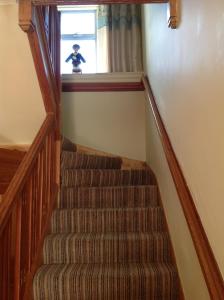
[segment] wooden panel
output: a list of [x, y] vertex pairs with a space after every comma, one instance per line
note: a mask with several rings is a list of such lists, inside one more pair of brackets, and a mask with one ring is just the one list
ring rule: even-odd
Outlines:
[[6, 193], [5, 192], [7, 188], [17, 169], [25, 154], [25, 152], [16, 150], [12, 150], [0, 148], [0, 194]]
[[143, 91], [144, 89], [142, 82], [122, 82], [124, 83], [118, 82], [113, 82], [105, 83], [107, 82], [98, 83], [94, 82], [82, 83], [78, 83], [64, 82], [62, 85], [62, 91], [65, 92], [95, 92], [116, 91]]
[[224, 286], [223, 279], [218, 266], [210, 245], [204, 229], [194, 203], [194, 201], [188, 187], [182, 171], [179, 164], [172, 146], [161, 117], [151, 88], [149, 84], [148, 79], [144, 77], [143, 79], [143, 83], [145, 87], [145, 92], [153, 113], [155, 121], [160, 137], [166, 157], [177, 191], [185, 216], [190, 231], [204, 276], [212, 300], [224, 300]]

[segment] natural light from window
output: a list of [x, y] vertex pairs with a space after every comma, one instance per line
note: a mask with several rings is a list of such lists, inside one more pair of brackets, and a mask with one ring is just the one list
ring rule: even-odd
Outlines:
[[80, 47], [79, 53], [81, 54], [86, 61], [86, 63], [81, 62], [80, 67], [82, 69], [82, 73], [96, 73], [96, 6], [78, 7], [66, 8], [61, 9], [61, 74], [71, 74], [73, 66], [71, 59], [68, 63], [64, 62], [73, 51], [72, 46], [77, 43]]

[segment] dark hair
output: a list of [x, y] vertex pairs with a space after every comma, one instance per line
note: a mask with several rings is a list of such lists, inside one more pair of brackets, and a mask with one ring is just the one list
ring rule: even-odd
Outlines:
[[75, 48], [80, 49], [80, 46], [77, 44], [75, 44], [71, 47], [74, 49]]

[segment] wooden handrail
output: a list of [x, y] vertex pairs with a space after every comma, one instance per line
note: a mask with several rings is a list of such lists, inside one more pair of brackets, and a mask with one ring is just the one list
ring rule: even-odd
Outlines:
[[184, 176], [177, 159], [161, 117], [149, 82], [147, 78], [143, 76], [142, 80], [145, 88], [145, 93], [151, 107], [156, 125], [163, 147], [165, 154], [176, 188], [183, 210], [195, 247], [198, 257], [210, 295], [211, 299], [216, 300], [224, 300], [224, 285], [222, 276], [212, 250], [207, 237], [196, 208], [194, 202], [193, 198], [186, 183]]
[[[58, 67], [53, 65], [53, 62], [56, 63], [51, 54], [45, 28], [45, 21], [43, 16], [42, 7], [37, 7], [32, 5], [31, 0], [20, 0], [19, 7], [19, 24], [23, 31], [27, 33], [33, 58], [40, 87], [45, 107], [46, 113], [53, 112], [57, 115], [57, 104], [59, 103], [60, 91], [60, 87], [58, 83], [58, 74], [55, 73], [60, 71]], [[52, 8], [54, 11], [56, 17], [57, 12], [56, 8]], [[55, 38], [55, 48], [56, 46], [56, 41], [58, 38], [58, 34]], [[54, 29], [55, 34], [57, 34], [58, 28]], [[53, 53], [55, 49], [51, 49]], [[49, 30], [53, 30], [51, 27]], [[59, 65], [60, 61], [57, 62]], [[56, 25], [56, 23], [52, 25]]]

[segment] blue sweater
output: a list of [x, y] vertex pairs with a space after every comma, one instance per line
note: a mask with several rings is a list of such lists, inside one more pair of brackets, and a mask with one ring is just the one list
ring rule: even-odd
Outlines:
[[71, 59], [72, 61], [73, 66], [77, 67], [78, 66], [81, 64], [81, 61], [85, 63], [86, 62], [85, 60], [80, 53], [74, 54], [76, 53], [71, 53], [66, 60], [66, 62], [69, 62]]

